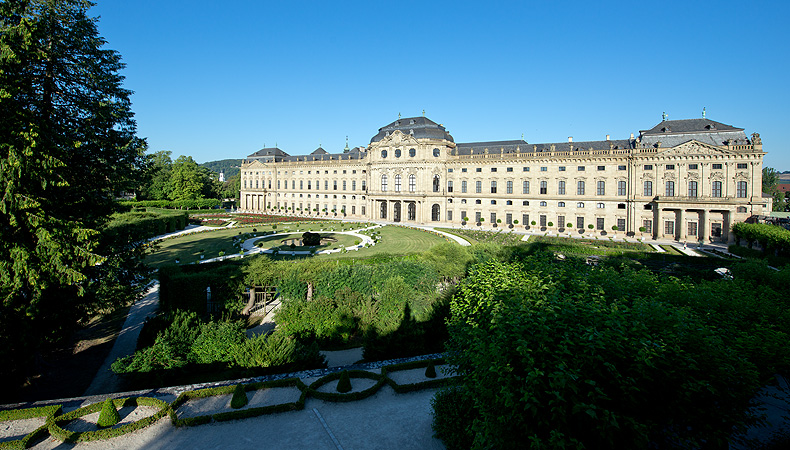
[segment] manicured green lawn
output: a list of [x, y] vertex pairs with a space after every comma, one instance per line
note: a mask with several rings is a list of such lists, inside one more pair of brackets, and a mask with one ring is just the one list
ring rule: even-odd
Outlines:
[[166, 264], [174, 264], [177, 259], [183, 264], [198, 262], [202, 253], [206, 259], [217, 257], [220, 251], [230, 254], [237, 254], [240, 249], [239, 245], [234, 245], [234, 237], [238, 243], [256, 234], [261, 235], [264, 231], [269, 232], [274, 231], [279, 233], [299, 230], [299, 232], [324, 230], [329, 231], [336, 231], [356, 229], [367, 226], [369, 224], [349, 223], [344, 223], [333, 221], [326, 222], [310, 222], [278, 224], [277, 229], [273, 230], [271, 225], [250, 227], [226, 228], [167, 239], [157, 243], [158, 248], [146, 256], [145, 261], [149, 266], [156, 268]]
[[385, 253], [390, 254], [403, 255], [420, 252], [424, 251], [437, 244], [449, 242], [455, 242], [437, 234], [418, 229], [395, 226], [385, 226], [374, 230], [381, 236], [379, 241], [375, 246], [345, 253], [339, 253], [328, 255], [319, 255], [318, 258], [363, 258]]

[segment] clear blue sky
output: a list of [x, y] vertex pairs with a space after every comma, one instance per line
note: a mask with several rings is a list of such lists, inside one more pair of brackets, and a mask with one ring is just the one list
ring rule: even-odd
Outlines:
[[457, 142], [517, 139], [523, 134], [528, 142], [558, 142], [573, 136], [575, 140], [620, 139], [659, 123], [665, 110], [671, 119], [698, 118], [705, 106], [708, 118], [762, 134], [767, 166], [790, 171], [789, 139], [781, 136], [789, 123], [790, 1], [549, 2], [442, 2], [416, 1], [366, 2], [113, 0], [98, 0], [90, 15], [100, 16], [98, 27], [109, 48], [119, 51], [127, 65], [125, 86], [135, 92], [132, 99], [140, 136], [148, 139], [150, 151], [167, 150], [203, 161], [243, 157], [263, 147], [276, 145], [292, 155], [307, 154], [321, 145], [330, 152], [341, 152], [347, 135], [351, 146], [366, 146], [379, 128], [398, 118], [422, 115], [445, 125]]

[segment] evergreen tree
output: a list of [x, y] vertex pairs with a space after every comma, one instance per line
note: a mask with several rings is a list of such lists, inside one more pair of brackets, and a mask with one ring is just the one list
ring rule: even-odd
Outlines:
[[112, 245], [101, 246], [98, 230], [117, 207], [116, 194], [133, 188], [142, 163], [145, 142], [137, 137], [129, 99], [130, 91], [121, 88], [123, 63], [117, 52], [101, 48], [106, 43], [98, 34], [94, 20], [86, 14], [92, 3], [81, 0], [8, 0], [0, 3], [0, 174], [0, 301], [0, 360], [4, 361], [0, 376], [22, 367], [42, 344], [65, 336], [64, 331], [89, 314], [106, 299], [97, 294], [112, 284], [128, 281], [120, 271], [121, 263], [106, 258], [113, 249]]

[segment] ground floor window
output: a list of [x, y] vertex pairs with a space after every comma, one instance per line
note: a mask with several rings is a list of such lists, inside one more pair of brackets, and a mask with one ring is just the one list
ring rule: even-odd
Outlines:
[[584, 229], [585, 223], [584, 217], [577, 217], [576, 221], [576, 225], [577, 229]]
[[530, 225], [529, 219], [529, 215], [527, 214], [522, 214], [522, 224], [526, 226], [529, 225]]
[[490, 213], [490, 219], [492, 224], [495, 224], [496, 222], [496, 213], [492, 213], [494, 212]]
[[696, 222], [688, 222], [687, 236], [692, 237], [696, 237], [698, 234], [698, 223]]
[[665, 225], [664, 234], [667, 235], [674, 235], [674, 221], [665, 221]]
[[439, 221], [440, 219], [440, 205], [436, 204], [434, 204], [433, 206], [432, 204], [431, 220], [434, 221]]
[[565, 220], [565, 216], [558, 216], [558, 222], [557, 224], [558, 228], [564, 228], [566, 225]]
[[481, 212], [476, 212], [475, 215], [475, 223], [480, 223], [481, 216]]
[[351, 214], [354, 215], [356, 214], [355, 210], [355, 206], [353, 205], [352, 204], [351, 210]]
[[453, 217], [452, 210], [447, 209], [447, 221], [452, 221]]
[[366, 208], [365, 206], [361, 206], [361, 214], [364, 215], [366, 214]]
[[407, 208], [407, 214], [408, 220], [413, 221], [417, 220], [416, 219], [416, 204], [412, 202], [409, 202]]
[[722, 223], [721, 223], [713, 222], [715, 223], [711, 223], [711, 236], [714, 237], [721, 237], [722, 235]]
[[382, 219], [386, 219], [387, 217], [387, 206], [386, 202], [380, 202], [380, 218]]
[[645, 228], [645, 232], [648, 233], [652, 234], [652, 229], [653, 221], [649, 219], [645, 219], [644, 221], [643, 219], [643, 227]]
[[508, 225], [512, 224], [512, 215], [511, 213], [507, 213], [506, 216], [506, 222]]
[[468, 221], [467, 211], [461, 211], [461, 220], [466, 221]]
[[596, 218], [596, 229], [600, 231], [603, 231], [604, 229], [604, 218]]
[[539, 218], [539, 223], [541, 227], [546, 227], [547, 225], [547, 216], [545, 215], [540, 215]]
[[617, 219], [617, 223], [618, 231], [625, 231], [626, 226], [625, 219]]

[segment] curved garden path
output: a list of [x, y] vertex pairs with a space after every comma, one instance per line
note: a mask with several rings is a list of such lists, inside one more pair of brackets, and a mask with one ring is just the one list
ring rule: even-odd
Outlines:
[[[344, 248], [347, 250], [357, 250], [364, 247], [366, 244], [375, 245], [375, 242], [369, 237], [360, 233], [360, 232], [374, 229], [383, 226], [380, 224], [353, 231], [323, 231], [324, 233], [343, 234], [353, 236], [361, 240], [359, 245]], [[255, 242], [265, 237], [266, 238], [296, 234], [299, 232], [285, 232], [252, 238], [245, 240], [242, 244], [242, 248], [245, 252], [245, 255], [260, 253], [272, 253], [272, 249], [262, 249], [255, 246]], [[281, 251], [279, 253], [285, 255], [309, 255], [310, 251]], [[342, 249], [329, 249], [316, 252], [316, 254], [328, 254], [342, 251]]]

